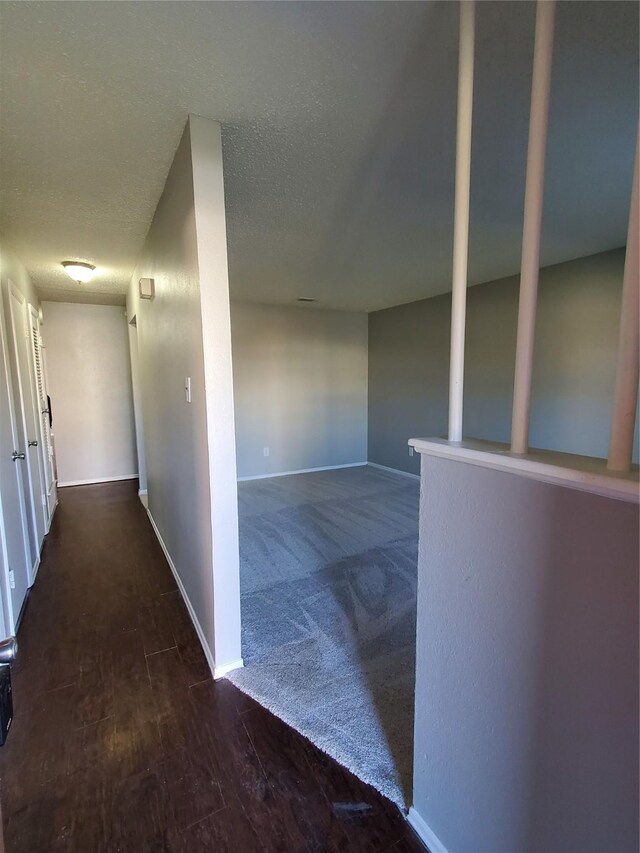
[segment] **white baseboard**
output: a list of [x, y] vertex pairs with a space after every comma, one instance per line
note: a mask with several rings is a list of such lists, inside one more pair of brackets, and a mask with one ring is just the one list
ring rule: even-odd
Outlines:
[[232, 670], [244, 667], [241, 659], [216, 667], [215, 660], [193, 607], [174, 563], [158, 528], [148, 507], [145, 508], [154, 531], [176, 581], [177, 585], [189, 614], [193, 625], [199, 639], [213, 678], [217, 680]]
[[376, 463], [368, 462], [367, 464], [372, 467], [385, 471], [403, 476], [412, 479], [416, 480], [420, 480], [420, 475], [415, 474], [398, 469], [393, 468]]
[[[29, 583], [29, 588], [34, 584], [37, 576], [40, 565], [41, 560], [39, 555], [36, 560], [33, 564], [31, 568], [31, 583]], [[41, 548], [42, 551], [42, 545]]]
[[352, 463], [303, 469], [294, 470], [251, 476], [237, 477], [238, 482], [250, 481], [255, 480], [273, 478], [293, 475], [298, 474], [310, 473], [334, 470], [358, 467], [362, 467], [371, 463], [363, 462]]
[[234, 670], [239, 669], [244, 667], [244, 663], [242, 658], [241, 658], [227, 664], [214, 668], [213, 675], [214, 679], [218, 680], [226, 676], [230, 672]]
[[448, 853], [447, 849], [415, 809], [411, 807], [408, 813], [407, 820], [419, 837], [427, 847], [430, 853]]
[[212, 674], [213, 675], [215, 671], [215, 663], [213, 655], [209, 647], [199, 622], [181, 579], [161, 534], [148, 507], [147, 506], [146, 511], [159, 543], [163, 551], [172, 572], [201, 644]]
[[58, 501], [57, 496], [47, 524], [47, 529], [46, 533], [48, 534], [51, 528], [51, 527], [56, 510], [58, 505]]
[[60, 488], [75, 486], [96, 484], [128, 480], [137, 479], [138, 474], [127, 474], [111, 477], [104, 477], [92, 479], [77, 480], [62, 482], [59, 481], [57, 485]]

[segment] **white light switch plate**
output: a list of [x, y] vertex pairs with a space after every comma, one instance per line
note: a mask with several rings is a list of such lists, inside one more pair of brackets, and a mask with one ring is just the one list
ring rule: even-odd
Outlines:
[[191, 381], [190, 377], [185, 377], [185, 384], [184, 388], [185, 392], [185, 398], [187, 403], [191, 403]]

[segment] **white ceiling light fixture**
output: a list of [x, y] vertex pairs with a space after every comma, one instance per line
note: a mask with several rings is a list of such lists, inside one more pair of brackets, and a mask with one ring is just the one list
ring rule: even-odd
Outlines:
[[95, 266], [86, 262], [74, 261], [63, 261], [62, 265], [70, 278], [79, 283], [87, 283], [92, 279], [95, 273]]

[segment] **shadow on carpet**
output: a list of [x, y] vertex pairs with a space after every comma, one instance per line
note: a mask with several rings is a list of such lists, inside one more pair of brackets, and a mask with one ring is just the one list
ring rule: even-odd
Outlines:
[[243, 653], [246, 668], [231, 673], [228, 679], [404, 810], [408, 804], [412, 776], [418, 504], [419, 483], [367, 467], [239, 483]]

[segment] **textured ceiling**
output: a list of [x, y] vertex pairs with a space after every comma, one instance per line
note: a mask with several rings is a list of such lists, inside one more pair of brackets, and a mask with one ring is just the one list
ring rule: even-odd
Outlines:
[[[369, 311], [449, 290], [451, 269], [457, 52], [457, 8], [455, 3], [387, 3], [1, 2], [0, 7], [0, 65], [2, 88], [0, 123], [0, 228], [29, 269], [42, 298], [121, 302], [189, 112], [222, 121], [232, 298], [291, 304], [297, 296], [317, 297], [321, 306]], [[544, 265], [624, 245], [638, 107], [638, 4], [631, 2], [562, 2], [558, 6], [542, 248]], [[474, 284], [518, 271], [535, 9], [531, 2], [481, 2], [478, 7], [469, 281]], [[98, 276], [79, 290], [58, 265], [68, 257], [97, 263]]]

